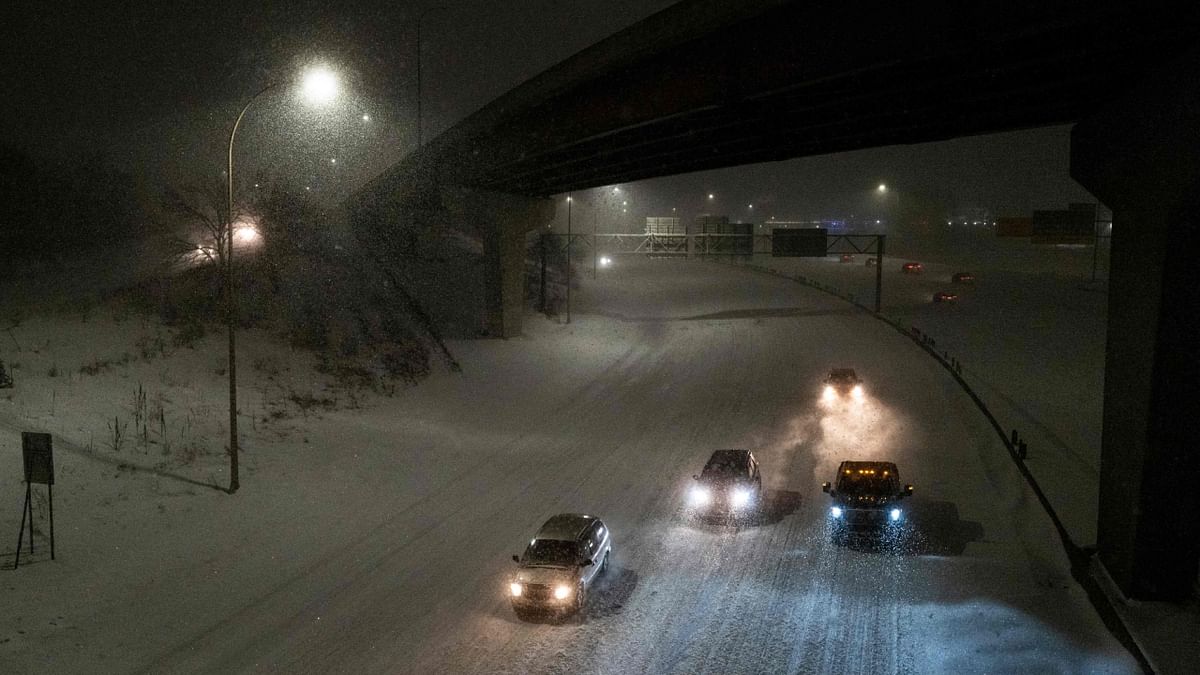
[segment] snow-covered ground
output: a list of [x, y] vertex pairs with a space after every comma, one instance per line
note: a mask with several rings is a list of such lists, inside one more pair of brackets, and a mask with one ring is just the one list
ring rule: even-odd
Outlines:
[[[251, 334], [244, 341], [243, 415], [245, 472], [239, 494], [223, 494], [223, 344], [219, 335], [145, 354], [130, 346], [161, 331], [141, 319], [66, 315], [25, 321], [14, 330], [17, 385], [0, 404], [0, 498], [0, 531], [15, 534], [21, 499], [19, 429], [55, 432], [57, 562], [46, 559], [44, 530], [20, 570], [0, 572], [0, 671], [13, 672], [844, 672], [1135, 672], [1138, 665], [1106, 631], [1071, 576], [1052, 527], [984, 419], [941, 367], [892, 329], [832, 297], [770, 275], [696, 262], [622, 258], [576, 292], [571, 325], [529, 315], [523, 339], [452, 343], [464, 372], [442, 372], [393, 398], [353, 395], [312, 374], [308, 357]], [[504, 595], [510, 560], [546, 516], [567, 511], [592, 512], [608, 520], [616, 541], [614, 565], [586, 613], [565, 622], [527, 623], [515, 618]], [[917, 546], [903, 555], [834, 546], [823, 531], [827, 500], [819, 485], [844, 458], [892, 458], [917, 491], [910, 508]], [[680, 516], [684, 490], [712, 448], [751, 447], [761, 457], [766, 493], [762, 523], [737, 529], [695, 524]], [[862, 409], [819, 407], [819, 381], [831, 366], [853, 366], [869, 383]], [[128, 420], [139, 407], [138, 384], [163, 427], [114, 449], [108, 419]]]

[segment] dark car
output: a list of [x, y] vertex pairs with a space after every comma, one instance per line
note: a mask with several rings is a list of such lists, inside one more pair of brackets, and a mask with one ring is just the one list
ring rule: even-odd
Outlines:
[[907, 262], [902, 265], [901, 272], [908, 274], [920, 274], [924, 271], [922, 263], [917, 262]]
[[699, 475], [693, 477], [696, 481], [688, 493], [688, 504], [693, 514], [698, 516], [719, 515], [736, 518], [747, 517], [753, 513], [760, 502], [762, 491], [760, 467], [752, 452], [744, 449], [724, 449], [714, 451]]
[[848, 396], [856, 401], [860, 401], [864, 398], [863, 381], [852, 368], [833, 368], [824, 381], [824, 386], [822, 394], [822, 400], [828, 403]]
[[607, 527], [598, 517], [582, 514], [559, 514], [548, 519], [530, 541], [523, 554], [512, 558], [520, 566], [510, 580], [508, 593], [514, 610], [520, 618], [538, 612], [553, 612], [562, 613], [580, 610], [586, 602], [588, 592], [598, 577], [607, 570], [612, 549], [612, 537]]
[[958, 272], [952, 275], [952, 283], [959, 283], [968, 284], [976, 282], [976, 278], [972, 273], [966, 272]]
[[901, 502], [913, 494], [913, 487], [909, 485], [901, 486], [899, 471], [894, 463], [881, 461], [845, 461], [840, 464], [835, 481], [823, 483], [822, 488], [832, 499], [829, 514], [831, 537], [836, 544], [852, 538], [864, 536], [873, 537], [896, 535], [902, 530], [905, 520], [905, 510]]
[[958, 300], [958, 294], [940, 291], [933, 294], [932, 299], [934, 303], [943, 302], [954, 302]]

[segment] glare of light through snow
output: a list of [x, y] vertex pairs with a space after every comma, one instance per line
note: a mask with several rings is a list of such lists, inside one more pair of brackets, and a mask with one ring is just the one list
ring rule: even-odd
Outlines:
[[829, 480], [840, 461], [847, 460], [869, 460], [892, 461], [908, 447], [915, 443], [908, 430], [912, 428], [899, 412], [867, 393], [859, 400], [835, 397], [830, 401], [822, 389], [819, 393], [820, 405], [791, 420], [788, 444], [807, 446], [817, 461], [814, 479], [819, 482]]
[[242, 220], [234, 222], [234, 233], [233, 235], [234, 245], [240, 248], [246, 249], [258, 247], [262, 242], [262, 236], [254, 222]]
[[304, 78], [302, 90], [305, 98], [308, 102], [315, 104], [326, 104], [335, 99], [338, 93], [338, 81], [336, 75], [326, 67], [317, 67], [307, 72]]

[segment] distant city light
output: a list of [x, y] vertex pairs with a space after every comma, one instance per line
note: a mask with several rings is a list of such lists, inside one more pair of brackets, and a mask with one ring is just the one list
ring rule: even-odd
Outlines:
[[369, 114], [363, 114], [361, 117], [362, 121], [366, 122], [370, 122], [371, 118]]
[[331, 164], [336, 164], [337, 162], [336, 158], [331, 158], [330, 161]]
[[877, 191], [882, 193], [887, 191], [887, 185], [883, 183], [882, 183], [878, 185]]
[[748, 204], [748, 209], [753, 209], [753, 204], [751, 203], [752, 204]]
[[714, 199], [714, 194], [710, 193], [708, 195], [708, 199], [710, 200]]

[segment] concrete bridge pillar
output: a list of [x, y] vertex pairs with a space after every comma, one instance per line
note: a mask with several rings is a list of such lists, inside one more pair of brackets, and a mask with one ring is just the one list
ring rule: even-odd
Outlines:
[[[452, 236], [468, 242], [462, 250], [472, 257], [478, 256], [481, 265], [462, 266], [454, 271], [460, 276], [453, 281], [466, 289], [470, 297], [453, 297], [460, 289], [446, 292], [462, 311], [453, 318], [458, 323], [468, 316], [472, 325], [468, 335], [492, 337], [512, 337], [520, 334], [524, 309], [525, 243], [527, 232], [544, 229], [554, 218], [554, 205], [550, 199], [491, 192], [435, 183], [422, 179], [418, 172], [390, 176], [363, 190], [348, 207], [350, 224], [383, 250], [382, 255], [402, 265], [417, 250], [440, 236]], [[431, 320], [436, 324], [447, 318], [434, 311]], [[432, 299], [417, 297], [418, 302]], [[425, 294], [437, 293], [426, 288]]]
[[526, 270], [526, 236], [530, 231], [541, 230], [554, 219], [554, 203], [547, 199], [445, 186], [440, 189], [441, 203], [453, 221], [478, 233], [483, 249], [483, 270], [482, 289], [484, 304], [483, 329], [487, 336], [505, 338], [520, 335], [524, 310], [524, 286]]
[[1200, 86], [1200, 54], [1199, 50], [1149, 78], [1143, 86], [1076, 125], [1072, 134], [1071, 176], [1113, 210], [1097, 553], [1104, 567], [1127, 596], [1148, 599], [1184, 598], [1195, 588], [1200, 570]]

